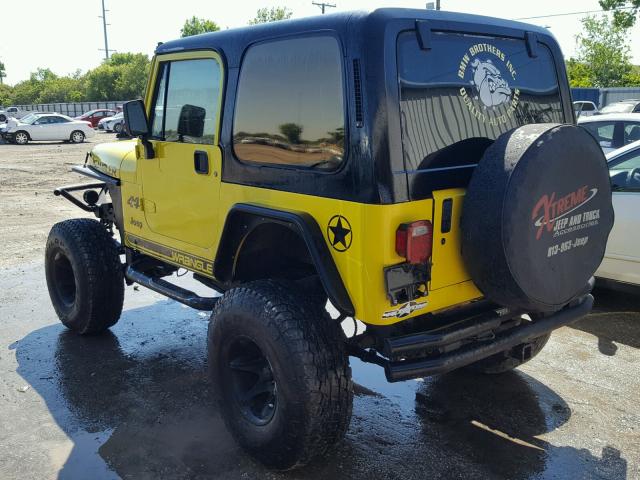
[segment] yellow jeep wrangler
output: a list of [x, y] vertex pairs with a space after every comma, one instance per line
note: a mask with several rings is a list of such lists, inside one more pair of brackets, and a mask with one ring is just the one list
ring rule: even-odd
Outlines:
[[[125, 104], [126, 127], [134, 140], [97, 145], [75, 171], [91, 178], [91, 183], [58, 188], [55, 192], [99, 218], [64, 221], [53, 226], [46, 247], [46, 274], [51, 300], [63, 324], [81, 334], [96, 334], [114, 325], [121, 314], [125, 284], [136, 283], [197, 309], [212, 311], [208, 337], [211, 377], [225, 420], [239, 443], [255, 457], [274, 468], [292, 468], [326, 452], [341, 439], [349, 425], [353, 395], [349, 355], [382, 366], [390, 382], [439, 374], [463, 367], [482, 373], [498, 373], [514, 368], [539, 353], [552, 331], [590, 312], [592, 276], [601, 261], [613, 220], [608, 172], [602, 151], [590, 135], [576, 126], [562, 54], [549, 31], [531, 25], [471, 15], [385, 8], [374, 12], [327, 15], [194, 36], [158, 45], [144, 99]], [[213, 292], [206, 298], [175, 284], [169, 277], [184, 268]], [[352, 319], [364, 323], [366, 329], [346, 329]]]

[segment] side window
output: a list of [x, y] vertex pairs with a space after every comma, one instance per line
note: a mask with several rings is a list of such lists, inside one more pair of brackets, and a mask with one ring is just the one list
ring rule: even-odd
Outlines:
[[610, 166], [610, 174], [613, 191], [640, 191], [640, 148], [633, 151], [612, 162]]
[[219, 63], [214, 59], [208, 59], [182, 60], [163, 63], [159, 72], [152, 119], [152, 137], [166, 141], [203, 144], [213, 144], [215, 136], [218, 115], [221, 80], [222, 73]]
[[626, 122], [624, 125], [624, 145], [640, 140], [640, 123]]
[[163, 126], [164, 118], [164, 108], [166, 93], [166, 87], [169, 62], [160, 64], [157, 78], [153, 111], [151, 112], [152, 117], [151, 122], [152, 126], [151, 131], [152, 137], [158, 139], [163, 139], [164, 125]]
[[591, 122], [581, 125], [597, 140], [601, 147], [610, 148], [614, 146], [613, 142], [615, 123]]
[[249, 48], [242, 63], [237, 92], [233, 131], [234, 152], [240, 160], [251, 162], [333, 170], [339, 167], [344, 157], [345, 120], [342, 63], [342, 57], [337, 39], [330, 36], [315, 36], [274, 41], [258, 44]]
[[588, 102], [586, 102], [582, 104], [582, 111], [593, 111], [594, 109], [594, 105]]

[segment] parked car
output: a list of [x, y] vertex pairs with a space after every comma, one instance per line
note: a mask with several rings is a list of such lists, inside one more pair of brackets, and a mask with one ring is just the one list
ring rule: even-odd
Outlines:
[[605, 114], [588, 117], [582, 117], [578, 120], [578, 124], [586, 129], [599, 143], [605, 154], [631, 143], [640, 140], [640, 114], [634, 113], [627, 113], [625, 114]]
[[17, 107], [13, 106], [6, 109], [7, 110], [0, 109], [0, 123], [6, 122], [10, 118], [15, 118], [19, 119], [32, 112], [22, 110]]
[[607, 105], [601, 109], [601, 113], [605, 114], [614, 113], [640, 113], [640, 99], [628, 99]]
[[640, 287], [640, 140], [608, 154], [607, 158], [612, 186], [612, 194], [615, 217], [614, 225], [608, 241], [603, 261], [596, 274], [601, 283], [614, 283], [616, 287], [632, 285]]
[[6, 131], [1, 135], [8, 141], [22, 145], [26, 144], [30, 141], [37, 141], [44, 140], [53, 141], [57, 140], [62, 141], [69, 141], [75, 143], [81, 143], [87, 138], [92, 137], [95, 133], [90, 123], [86, 121], [76, 120], [64, 115], [58, 114], [31, 114], [19, 120], [15, 119], [8, 120]]
[[107, 117], [111, 117], [117, 113], [115, 110], [109, 109], [95, 109], [87, 112], [82, 115], [74, 118], [77, 120], [88, 121], [94, 128], [98, 126], [99, 121]]
[[104, 130], [108, 132], [113, 132], [118, 133], [122, 132], [124, 125], [124, 113], [120, 112], [111, 117], [104, 118], [98, 122], [98, 130]]
[[595, 103], [591, 101], [573, 101], [574, 111], [576, 115], [576, 118], [586, 117], [599, 114], [599, 112], [597, 107]]

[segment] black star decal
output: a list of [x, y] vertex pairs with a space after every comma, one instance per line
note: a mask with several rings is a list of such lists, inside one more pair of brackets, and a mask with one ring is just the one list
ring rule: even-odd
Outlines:
[[330, 243], [334, 249], [341, 252], [345, 251], [350, 247], [352, 238], [351, 235], [352, 233], [350, 224], [346, 218], [338, 215], [336, 215], [329, 220], [328, 230], [331, 232], [328, 235]]

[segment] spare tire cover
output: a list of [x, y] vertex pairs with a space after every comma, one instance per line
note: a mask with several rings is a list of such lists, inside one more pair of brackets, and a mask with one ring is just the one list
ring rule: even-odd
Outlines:
[[473, 281], [488, 299], [505, 306], [543, 312], [559, 310], [582, 292], [602, 260], [614, 217], [608, 168], [602, 150], [590, 134], [581, 128], [573, 125], [547, 124], [533, 124], [520, 127], [503, 134], [487, 149], [472, 176], [465, 198], [461, 222], [463, 258]]

